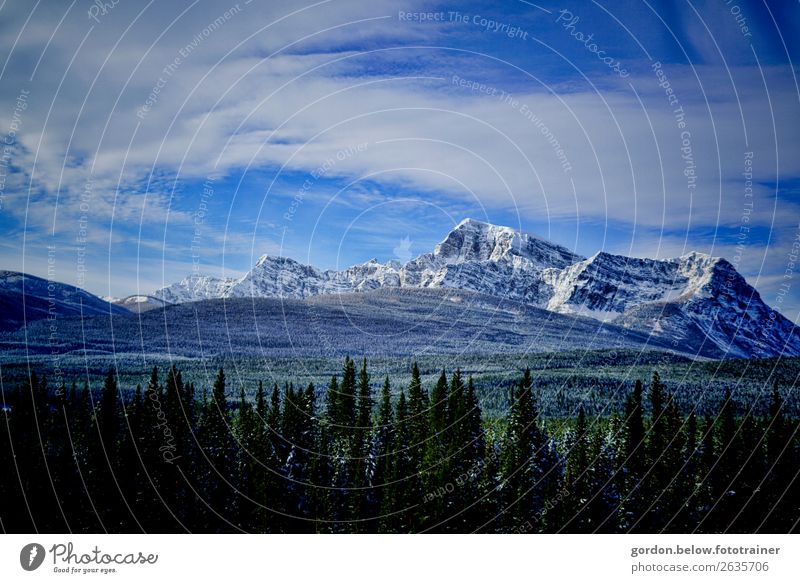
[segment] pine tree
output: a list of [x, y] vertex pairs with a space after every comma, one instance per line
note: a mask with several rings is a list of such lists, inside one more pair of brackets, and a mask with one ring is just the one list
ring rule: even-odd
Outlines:
[[[256, 397], [254, 425], [253, 429], [251, 451], [252, 455], [253, 493], [255, 505], [253, 520], [253, 530], [260, 533], [281, 532], [281, 527], [277, 504], [280, 497], [280, 482], [278, 478], [278, 472], [279, 464], [276, 452], [271, 439], [271, 433], [268, 423], [271, 413], [270, 406], [267, 402], [263, 382], [259, 381]], [[279, 424], [279, 419], [271, 419], [274, 423]]]
[[425, 470], [423, 475], [424, 489], [427, 495], [425, 499], [424, 511], [426, 523], [435, 524], [446, 517], [447, 508], [453, 505], [454, 489], [446, 495], [444, 493], [449, 481], [458, 474], [454, 465], [455, 461], [448, 457], [454, 453], [451, 448], [457, 438], [450, 413], [449, 393], [447, 376], [443, 370], [431, 394], [428, 414], [429, 436], [424, 447], [425, 452], [421, 466]]
[[735, 509], [739, 504], [739, 494], [733, 489], [736, 476], [741, 468], [741, 437], [736, 419], [736, 407], [730, 389], [726, 389], [724, 395], [718, 419], [717, 439], [719, 452], [715, 470], [713, 474], [716, 498], [713, 503], [713, 509], [704, 523], [704, 527], [711, 529], [711, 532], [726, 532], [730, 524], [731, 519], [735, 514]]
[[485, 492], [482, 487], [483, 473], [487, 470], [485, 457], [486, 447], [485, 433], [483, 428], [481, 408], [477, 396], [473, 379], [470, 375], [468, 379], [466, 390], [463, 394], [461, 410], [459, 435], [461, 439], [459, 454], [459, 465], [462, 469], [461, 473], [465, 478], [465, 482], [462, 486], [462, 494], [461, 498], [462, 506], [456, 526], [458, 532], [472, 532], [479, 528], [484, 522], [480, 514], [481, 506], [481, 500]]
[[698, 520], [692, 527], [692, 532], [711, 532], [706, 521], [718, 496], [718, 490], [716, 474], [718, 470], [716, 466], [718, 452], [715, 442], [715, 426], [714, 421], [710, 416], [706, 416], [700, 431], [700, 450], [698, 458], [698, 480], [694, 497], [696, 501], [697, 515]]
[[546, 450], [548, 440], [537, 425], [537, 412], [533, 400], [531, 371], [527, 367], [518, 386], [512, 393], [513, 400], [502, 448], [501, 466], [504, 524], [510, 529], [530, 528], [531, 521], [544, 507], [544, 493], [549, 489], [548, 480], [551, 475], [547, 463], [543, 463], [542, 455]]
[[374, 447], [376, 463], [373, 483], [376, 498], [375, 502], [380, 514], [378, 529], [381, 532], [389, 532], [386, 515], [390, 510], [392, 486], [389, 482], [392, 478], [393, 446], [395, 436], [394, 419], [391, 401], [391, 390], [390, 381], [387, 374], [383, 384], [374, 441]]
[[649, 429], [646, 435], [647, 474], [643, 481], [643, 493], [646, 503], [643, 509], [644, 513], [639, 519], [640, 524], [635, 527], [648, 533], [654, 531], [662, 518], [661, 496], [668, 483], [665, 459], [665, 455], [669, 439], [666, 415], [666, 395], [658, 371], [653, 371], [649, 394], [651, 409], [651, 420]]
[[394, 436], [391, 444], [390, 461], [391, 475], [383, 494], [381, 510], [381, 531], [392, 533], [414, 532], [419, 529], [418, 516], [416, 506], [420, 503], [419, 490], [419, 477], [413, 465], [411, 450], [411, 436], [408, 405], [404, 391], [401, 389], [397, 402], [395, 414]]
[[738, 473], [734, 478], [733, 490], [737, 493], [737, 502], [735, 506], [735, 516], [731, 517], [731, 523], [728, 532], [741, 533], [746, 534], [755, 532], [764, 516], [764, 510], [766, 503], [761, 484], [766, 472], [764, 437], [765, 429], [755, 417], [751, 409], [742, 420], [739, 427], [740, 436], [739, 441], [741, 452], [740, 456], [741, 464]]
[[337, 425], [339, 426], [340, 436], [350, 441], [353, 429], [356, 424], [356, 376], [355, 363], [350, 357], [346, 357], [343, 371], [342, 380], [336, 400], [337, 406]]
[[793, 481], [799, 481], [795, 477], [797, 456], [792, 441], [792, 436], [785, 412], [785, 402], [780, 392], [777, 381], [774, 381], [768, 413], [766, 436], [766, 468], [767, 474], [764, 485], [767, 494], [765, 498], [765, 509], [763, 521], [756, 526], [759, 532], [776, 533], [788, 533], [793, 525], [793, 518], [796, 512], [792, 498], [786, 495], [787, 489]]
[[[277, 382], [273, 384], [270, 400], [270, 404], [266, 418], [267, 434], [271, 444], [274, 456], [277, 460], [280, 467], [285, 459], [287, 446], [280, 431], [282, 424], [282, 405], [280, 395], [280, 389]], [[277, 471], [279, 468], [273, 468]]]
[[626, 401], [624, 422], [625, 428], [621, 454], [623, 467], [624, 480], [623, 495], [620, 505], [621, 514], [620, 519], [621, 528], [626, 531], [632, 528], [642, 515], [645, 507], [645, 500], [643, 496], [642, 482], [646, 470], [647, 448], [645, 437], [643, 405], [642, 404], [643, 391], [641, 381], [637, 379], [633, 391]]
[[675, 519], [692, 494], [692, 486], [691, 481], [686, 479], [685, 454], [684, 448], [686, 436], [683, 430], [683, 420], [673, 394], [667, 393], [663, 416], [666, 443], [660, 464], [656, 466], [660, 473], [658, 480], [662, 485], [661, 491], [656, 493], [656, 502], [651, 510], [657, 513], [653, 530], [660, 532], [676, 532], [678, 527]]
[[96, 477], [94, 481], [96, 488], [93, 496], [103, 519], [105, 528], [110, 532], [116, 533], [123, 532], [123, 524], [129, 517], [124, 504], [118, 476], [120, 472], [119, 461], [119, 450], [121, 429], [120, 422], [121, 417], [120, 412], [119, 392], [115, 370], [111, 367], [107, 372], [94, 416], [97, 440], [94, 445], [93, 468]]
[[409, 385], [408, 398], [408, 420], [411, 443], [409, 453], [412, 457], [412, 462], [417, 472], [423, 471], [423, 460], [424, 450], [427, 444], [429, 433], [428, 415], [429, 403], [427, 393], [422, 385], [420, 372], [416, 361], [412, 366], [412, 378]]
[[205, 455], [205, 465], [203, 474], [205, 501], [209, 511], [205, 514], [209, 532], [226, 532], [231, 530], [232, 506], [231, 501], [234, 495], [229, 484], [229, 479], [233, 473], [234, 448], [231, 432], [231, 421], [226, 389], [226, 379], [224, 370], [220, 368], [215, 381], [211, 397], [205, 407], [201, 431], [201, 442]]
[[116, 379], [116, 371], [111, 367], [107, 373], [102, 390], [99, 407], [96, 417], [96, 422], [98, 426], [101, 441], [108, 457], [112, 458], [116, 456], [116, 449], [118, 445], [120, 429], [119, 424], [119, 391]]
[[675, 469], [678, 473], [675, 478], [679, 483], [675, 491], [675, 500], [677, 511], [671, 518], [671, 526], [667, 532], [685, 533], [690, 532], [698, 522], [698, 515], [700, 478], [698, 474], [700, 465], [699, 461], [700, 453], [700, 446], [698, 442], [698, 428], [697, 417], [693, 409], [686, 419], [684, 430], [682, 458], [683, 462], [681, 466]]
[[[408, 391], [407, 412], [405, 421], [408, 431], [408, 443], [405, 450], [410, 466], [410, 470], [404, 483], [409, 499], [414, 501], [413, 508], [408, 514], [412, 533], [423, 530], [426, 520], [426, 509], [417, 503], [425, 497], [424, 486], [421, 475], [425, 472], [424, 461], [424, 455], [430, 433], [428, 419], [429, 401], [427, 393], [422, 385], [420, 372], [416, 361], [412, 366], [412, 376]], [[398, 412], [398, 424], [400, 420]]]
[[237, 527], [246, 532], [252, 532], [258, 527], [255, 521], [258, 507], [256, 503], [257, 495], [257, 485], [259, 461], [255, 456], [258, 446], [258, 425], [257, 418], [252, 405], [246, 398], [244, 386], [240, 386], [240, 391], [237, 416], [235, 424], [237, 464], [235, 476], [238, 497], [237, 504]]
[[562, 530], [569, 533], [590, 533], [594, 529], [588, 508], [594, 494], [590, 471], [591, 436], [588, 427], [588, 423], [583, 405], [579, 409], [572, 438], [569, 443], [569, 449], [565, 474], [564, 490], [570, 493], [567, 503], [564, 508], [568, 509], [566, 522]]
[[[372, 419], [373, 400], [370, 383], [370, 379], [367, 369], [366, 357], [362, 362], [358, 377], [358, 395], [356, 417], [356, 425], [354, 432], [352, 459], [353, 500], [351, 514], [354, 519], [362, 519], [375, 514], [375, 502], [374, 493], [370, 488], [372, 476], [374, 472], [374, 457], [371, 449]], [[353, 522], [354, 530], [358, 530], [361, 522]]]

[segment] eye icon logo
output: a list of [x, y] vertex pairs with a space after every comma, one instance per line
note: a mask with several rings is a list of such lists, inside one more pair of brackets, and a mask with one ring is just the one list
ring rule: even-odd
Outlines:
[[30, 543], [23, 547], [20, 553], [20, 563], [23, 569], [27, 571], [33, 571], [40, 567], [44, 560], [46, 555], [44, 547], [42, 545], [35, 543]]

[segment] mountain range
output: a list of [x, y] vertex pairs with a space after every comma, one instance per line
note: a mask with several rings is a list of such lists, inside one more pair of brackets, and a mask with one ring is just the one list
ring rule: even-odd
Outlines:
[[519, 302], [556, 313], [584, 316], [644, 334], [681, 350], [712, 351], [732, 357], [767, 357], [779, 355], [800, 355], [800, 330], [782, 314], [770, 308], [727, 260], [695, 252], [667, 260], [641, 259], [600, 252], [586, 259], [562, 246], [511, 228], [466, 218], [431, 251], [403, 264], [396, 261], [381, 263], [374, 259], [342, 270], [321, 270], [285, 257], [261, 256], [251, 271], [239, 279], [192, 276], [155, 292], [152, 296], [170, 303], [247, 297], [299, 299], [328, 294], [344, 294], [389, 288], [411, 289], [442, 288], [468, 291]]
[[[64, 350], [151, 350], [155, 338], [170, 340], [156, 350], [175, 350], [177, 337], [198, 336], [180, 351], [189, 357], [214, 345], [235, 354], [264, 349], [276, 354], [299, 349], [306, 354], [325, 350], [388, 352], [430, 350], [429, 338], [441, 338], [436, 346], [445, 352], [473, 349], [481, 352], [548, 351], [621, 347], [667, 350], [692, 356], [759, 358], [800, 355], [800, 328], [769, 306], [727, 260], [696, 252], [665, 260], [634, 258], [602, 252], [586, 258], [547, 240], [507, 227], [466, 219], [456, 226], [433, 250], [406, 262], [373, 260], [341, 270], [321, 270], [285, 257], [262, 256], [248, 273], [239, 279], [192, 276], [148, 295], [139, 294], [120, 299], [100, 298], [76, 287], [10, 271], [0, 272], [0, 350], [45, 349], [53, 341], [47, 321], [52, 314], [58, 317]], [[316, 326], [332, 339], [327, 348], [314, 346], [320, 336], [306, 333]], [[80, 324], [73, 332], [71, 318]], [[74, 344], [85, 337], [86, 346]]]

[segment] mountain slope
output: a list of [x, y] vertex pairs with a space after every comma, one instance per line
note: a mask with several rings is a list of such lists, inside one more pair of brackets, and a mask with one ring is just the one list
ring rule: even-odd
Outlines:
[[[473, 354], [530, 353], [619, 348], [642, 350], [673, 350], [668, 344], [644, 334], [583, 317], [554, 313], [522, 303], [467, 291], [440, 289], [401, 289], [395, 288], [337, 295], [320, 295], [305, 299], [249, 298], [220, 299], [172, 305], [145, 313], [63, 320], [59, 325], [59, 350], [61, 354], [82, 353], [85, 348], [94, 353], [142, 353], [190, 357], [231, 356], [258, 356], [281, 357], [308, 356], [378, 355], [411, 357], [426, 354]], [[0, 348], [7, 356], [22, 348], [28, 353], [50, 351], [47, 322], [33, 322], [26, 330], [0, 334]], [[712, 349], [701, 356], [718, 357], [719, 353]], [[694, 352], [674, 350], [695, 357]]]
[[784, 317], [767, 306], [758, 293], [725, 259], [694, 253], [667, 260], [638, 259], [604, 253], [599, 253], [564, 270], [550, 270], [544, 275], [555, 291], [547, 304], [548, 309], [562, 313], [576, 313], [615, 323], [665, 339], [696, 346], [703, 344], [713, 345], [729, 356], [744, 357], [766, 357], [781, 354], [800, 355], [800, 336], [796, 327]]
[[22, 327], [27, 322], [49, 318], [57, 320], [63, 318], [82, 315], [89, 316], [100, 314], [124, 314], [128, 312], [125, 308], [113, 305], [77, 287], [11, 271], [0, 271], [0, 330], [11, 330]]

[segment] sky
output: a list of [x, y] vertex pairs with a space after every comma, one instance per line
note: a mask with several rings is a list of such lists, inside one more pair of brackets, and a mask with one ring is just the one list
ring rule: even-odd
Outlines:
[[68, 2], [43, 1], [0, 3], [0, 267], [76, 284], [102, 297], [146, 293], [195, 273], [241, 277], [263, 254], [284, 255], [321, 268], [340, 268], [370, 260], [406, 259], [431, 250], [462, 219], [470, 217], [527, 231], [589, 256], [600, 250], [639, 257], [672, 258], [694, 250], [728, 258], [771, 306], [798, 322], [800, 305], [800, 95], [796, 62], [800, 56], [800, 5], [794, 2], [698, 1], [533, 2], [280, 1]]

